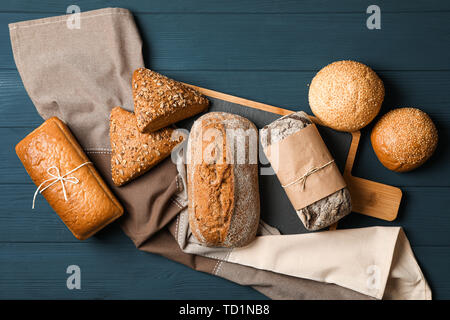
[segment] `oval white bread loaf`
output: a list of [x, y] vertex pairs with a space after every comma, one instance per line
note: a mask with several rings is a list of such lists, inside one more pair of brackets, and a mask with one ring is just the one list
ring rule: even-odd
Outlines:
[[259, 222], [260, 212], [257, 154], [258, 140], [258, 131], [254, 124], [241, 116], [220, 112], [211, 112], [199, 118], [194, 124], [191, 130], [188, 143], [188, 163], [187, 167], [188, 185], [188, 202], [189, 222], [192, 232], [199, 242], [207, 246], [230, 247], [240, 247], [249, 244], [255, 237]]

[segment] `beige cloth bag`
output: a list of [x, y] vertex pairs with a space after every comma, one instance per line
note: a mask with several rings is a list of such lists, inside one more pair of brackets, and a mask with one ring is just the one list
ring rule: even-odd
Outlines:
[[204, 248], [196, 243], [187, 224], [183, 166], [176, 166], [168, 159], [138, 179], [120, 188], [113, 186], [110, 175], [109, 118], [110, 109], [118, 105], [132, 111], [131, 77], [133, 70], [144, 65], [141, 51], [142, 43], [131, 13], [126, 9], [108, 8], [79, 14], [80, 29], [67, 27], [74, 16], [61, 16], [10, 24], [10, 35], [15, 61], [25, 87], [37, 110], [44, 120], [54, 115], [66, 122], [84, 149], [126, 209], [126, 213], [119, 223], [140, 250], [157, 253], [201, 271], [217, 275], [238, 283], [251, 286], [269, 297], [277, 299], [370, 299], [374, 298], [417, 299], [429, 299], [431, 294], [405, 236], [399, 228], [370, 228], [299, 235], [280, 235], [277, 230], [262, 223], [258, 239], [248, 247], [234, 250]]

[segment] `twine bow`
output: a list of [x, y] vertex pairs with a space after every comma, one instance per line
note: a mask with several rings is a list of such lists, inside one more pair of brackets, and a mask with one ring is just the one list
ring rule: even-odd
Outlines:
[[[50, 187], [59, 182], [61, 182], [64, 198], [67, 202], [67, 195], [64, 182], [69, 182], [74, 184], [78, 184], [79, 180], [75, 177], [71, 176], [69, 177], [67, 176], [84, 166], [93, 163], [89, 162], [85, 162], [74, 169], [61, 176], [59, 169], [55, 166], [49, 167], [46, 172], [52, 177], [44, 181], [39, 185], [34, 194], [32, 208], [34, 210], [36, 197], [38, 193], [41, 193]], [[56, 174], [51, 173], [53, 168]], [[43, 188], [42, 188], [46, 183], [50, 183]]]
[[285, 185], [282, 185], [283, 188], [286, 188], [299, 182], [303, 183], [302, 184], [302, 191], [304, 190], [305, 186], [306, 180], [309, 176], [322, 169], [326, 167], [334, 162], [334, 160], [332, 160], [319, 167], [316, 167], [312, 168], [305, 173], [304, 175], [289, 183]]

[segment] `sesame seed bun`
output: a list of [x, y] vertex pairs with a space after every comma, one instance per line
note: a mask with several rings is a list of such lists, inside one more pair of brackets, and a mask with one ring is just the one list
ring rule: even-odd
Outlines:
[[309, 92], [309, 103], [312, 111], [316, 117], [320, 119], [323, 124], [337, 130], [350, 132], [359, 130], [371, 122], [379, 112], [383, 101], [385, 92], [383, 82], [372, 69], [361, 63], [353, 61], [338, 61], [330, 64], [319, 71], [313, 79], [310, 85]]
[[428, 115], [419, 109], [413, 108], [400, 108], [391, 111], [386, 114], [377, 122], [372, 131], [371, 136], [371, 143], [376, 154], [381, 163], [388, 169], [399, 172], [404, 172], [412, 170], [423, 164], [432, 155], [436, 148], [438, 140], [438, 135], [436, 127]]

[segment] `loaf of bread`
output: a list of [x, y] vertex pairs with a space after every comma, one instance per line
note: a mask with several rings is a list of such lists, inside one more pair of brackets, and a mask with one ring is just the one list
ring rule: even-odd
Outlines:
[[[77, 239], [83, 240], [88, 238], [123, 214], [123, 208], [101, 178], [66, 125], [57, 118], [53, 117], [47, 120], [39, 127], [17, 144], [16, 149], [17, 154], [31, 178], [53, 209]], [[65, 179], [56, 180], [57, 176]]]
[[153, 132], [155, 131], [204, 111], [208, 107], [209, 103], [207, 98], [194, 89], [151, 70], [143, 68], [140, 68], [134, 71], [132, 79], [132, 89], [138, 128], [142, 132]]
[[[350, 194], [347, 188], [343, 188], [326, 197], [311, 204], [301, 209], [297, 210], [297, 214], [307, 230], [318, 230], [329, 226], [337, 221], [351, 212], [351, 199]], [[260, 131], [261, 141], [263, 148], [267, 149], [269, 145], [274, 144], [290, 136], [308, 126], [312, 124], [306, 113], [302, 112], [298, 112], [283, 117], [266, 126]], [[301, 153], [302, 149], [297, 151]]]
[[136, 124], [136, 119], [133, 113], [127, 111], [120, 107], [116, 107], [111, 111], [110, 120], [110, 139], [112, 151], [111, 160], [112, 179], [115, 185], [120, 186], [134, 179], [143, 174], [170, 155], [174, 147], [183, 140], [183, 136], [175, 134], [175, 129], [169, 127], [150, 133], [140, 133]]
[[199, 242], [207, 246], [232, 247], [239, 247], [247, 245], [254, 239], [259, 222], [260, 212], [257, 154], [258, 138], [257, 128], [248, 120], [240, 116], [221, 112], [211, 112], [196, 120], [191, 130], [188, 142], [188, 163], [187, 167], [188, 183], [188, 199], [189, 222], [192, 232]]

